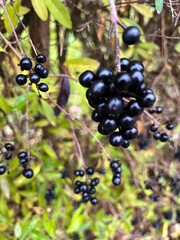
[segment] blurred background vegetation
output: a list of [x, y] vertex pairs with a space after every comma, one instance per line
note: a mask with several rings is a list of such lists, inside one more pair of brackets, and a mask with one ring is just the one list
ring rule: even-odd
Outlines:
[[[56, 103], [63, 81], [70, 81], [70, 92], [68, 103], [65, 107], [66, 111], [75, 119], [71, 127], [64, 113], [57, 116], [54, 113], [54, 106], [44, 93], [40, 99], [36, 89], [32, 87], [28, 95], [29, 105], [29, 134], [30, 152], [35, 159], [30, 162], [35, 174], [32, 179], [24, 178], [17, 156], [18, 152], [26, 149], [25, 119], [26, 103], [26, 90], [24, 86], [18, 86], [15, 81], [16, 75], [21, 72], [18, 65], [19, 60], [8, 45], [12, 45], [18, 52], [18, 47], [8, 20], [2, 8], [0, 8], [1, 19], [0, 24], [1, 37], [0, 42], [0, 132], [1, 147], [7, 142], [13, 142], [15, 146], [12, 160], [8, 161], [9, 173], [0, 176], [0, 240], [19, 239], [86, 239], [90, 240], [161, 239], [180, 239], [180, 201], [179, 197], [180, 189], [180, 123], [180, 80], [180, 50], [179, 1], [158, 1], [116, 1], [116, 6], [119, 18], [125, 26], [138, 26], [141, 31], [141, 42], [127, 48], [122, 41], [122, 29], [119, 25], [119, 33], [121, 48], [121, 57], [140, 60], [144, 63], [146, 81], [156, 94], [157, 98], [156, 106], [162, 106], [164, 110], [163, 115], [154, 117], [163, 123], [171, 119], [176, 126], [171, 135], [171, 143], [160, 143], [153, 140], [148, 128], [151, 120], [144, 114], [138, 122], [139, 136], [127, 150], [111, 147], [108, 143], [107, 137], [102, 136], [96, 132], [97, 124], [92, 122], [91, 117], [92, 110], [88, 105], [85, 95], [85, 90], [78, 82], [79, 74], [86, 70], [96, 71], [100, 67], [107, 67], [115, 71], [115, 41], [111, 25], [109, 1], [105, 0], [84, 1], [74, 0], [59, 1], [55, 0], [27, 1], [4, 1], [5, 5], [25, 53], [29, 57], [35, 57], [29, 38], [31, 39], [38, 53], [43, 53], [48, 59], [46, 66], [50, 71], [49, 77], [45, 80], [49, 87], [49, 94]], [[73, 136], [73, 129], [77, 137], [87, 166], [96, 167], [96, 176], [100, 178], [100, 183], [97, 188], [98, 205], [93, 206], [89, 203], [77, 205], [80, 197], [74, 194], [74, 170], [83, 166], [78, 154]], [[120, 186], [116, 187], [112, 185], [110, 168], [104, 148], [112, 159], [118, 159], [122, 164], [122, 182]], [[47, 189], [52, 189], [54, 185], [56, 197], [53, 201], [47, 202], [45, 196]], [[66, 170], [69, 175], [64, 179], [62, 175], [62, 170]], [[161, 14], [156, 13], [162, 9]]]

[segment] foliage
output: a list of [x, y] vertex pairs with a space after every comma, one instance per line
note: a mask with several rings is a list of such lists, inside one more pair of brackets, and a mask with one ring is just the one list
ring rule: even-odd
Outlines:
[[[0, 239], [4, 240], [13, 239], [100, 239], [165, 239], [177, 239], [180, 235], [177, 213], [180, 204], [179, 193], [179, 161], [180, 157], [179, 140], [180, 127], [179, 122], [179, 70], [179, 35], [180, 29], [176, 21], [172, 22], [169, 2], [156, 0], [154, 5], [147, 1], [122, 3], [118, 1], [116, 5], [120, 21], [127, 26], [138, 26], [141, 32], [141, 40], [138, 44], [128, 48], [122, 41], [122, 26], [118, 28], [121, 48], [120, 56], [143, 61], [147, 84], [152, 87], [157, 96], [157, 105], [163, 106], [164, 112], [162, 116], [154, 116], [163, 123], [170, 119], [176, 124], [170, 143], [163, 143], [155, 142], [146, 127], [151, 121], [146, 114], [138, 122], [139, 137], [128, 150], [109, 146], [107, 139], [96, 132], [96, 124], [91, 121], [91, 109], [88, 105], [85, 95], [85, 90], [78, 82], [79, 74], [87, 69], [94, 71], [103, 66], [108, 67], [115, 71], [115, 39], [111, 30], [109, 1], [74, 1], [42, 0], [18, 1], [6, 1], [5, 6], [24, 50], [28, 57], [35, 57], [29, 39], [31, 39], [39, 53], [44, 53], [48, 59], [46, 66], [49, 70], [49, 76], [45, 81], [49, 87], [49, 95], [42, 93], [40, 99], [36, 88], [32, 86], [28, 94], [29, 136], [30, 152], [33, 157], [31, 164], [35, 176], [31, 179], [24, 178], [17, 156], [19, 151], [27, 149], [27, 133], [26, 124], [27, 96], [26, 87], [17, 85], [15, 81], [16, 74], [21, 73], [18, 56], [12, 50], [11, 46], [21, 55], [8, 18], [3, 9], [0, 8], [1, 19], [0, 26], [0, 92], [0, 137], [1, 151], [6, 142], [12, 142], [15, 146], [12, 160], [7, 162], [10, 171], [0, 177]], [[100, 179], [100, 183], [97, 188], [98, 205], [92, 207], [91, 203], [78, 205], [79, 196], [74, 194], [73, 190], [75, 178], [73, 173], [75, 169], [81, 168], [83, 164], [76, 147], [77, 143], [73, 136], [73, 130], [76, 135], [84, 157], [85, 164], [99, 169], [105, 169], [105, 174], [95, 173]], [[55, 105], [64, 75], [70, 84], [70, 92], [68, 103], [65, 107], [65, 113], [61, 112], [57, 117], [54, 113]], [[113, 187], [112, 182], [112, 174], [109, 167], [106, 150], [112, 159], [119, 159], [122, 164], [122, 184], [118, 187]], [[46, 190], [55, 185], [56, 199], [48, 203], [45, 198]], [[173, 215], [171, 220], [164, 219], [164, 212], [172, 209]], [[152, 196], [153, 191], [160, 197], [160, 201], [155, 201]], [[61, 172], [65, 168], [69, 176], [63, 179]], [[179, 13], [175, 2], [173, 6], [174, 16]], [[147, 189], [148, 180], [155, 190]], [[176, 187], [173, 181], [177, 180]], [[159, 226], [156, 220], [160, 220]]]

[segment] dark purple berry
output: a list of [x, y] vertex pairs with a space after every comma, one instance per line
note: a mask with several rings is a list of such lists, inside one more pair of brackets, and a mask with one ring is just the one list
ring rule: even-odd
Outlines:
[[158, 125], [157, 127], [154, 123], [150, 125], [150, 131], [152, 132], [156, 132], [158, 129]]
[[160, 114], [163, 112], [163, 108], [161, 106], [157, 106], [155, 109], [155, 113]]
[[22, 58], [20, 62], [20, 66], [22, 71], [25, 70], [30, 70], [32, 67], [32, 62], [29, 58], [25, 57], [23, 58]]
[[35, 73], [39, 74], [39, 75], [43, 72], [44, 68], [42, 64], [39, 63], [35, 65], [35, 70], [34, 68], [35, 72]]
[[95, 74], [91, 71], [88, 70], [84, 72], [79, 76], [79, 81], [82, 86], [88, 88], [89, 88], [91, 84], [95, 79]]
[[88, 167], [86, 170], [86, 174], [91, 175], [93, 175], [94, 171], [95, 170], [91, 167]]
[[33, 83], [37, 84], [40, 80], [40, 78], [38, 74], [34, 73], [32, 73], [29, 77], [29, 78], [31, 82], [32, 83]]
[[175, 127], [173, 123], [169, 122], [167, 122], [166, 127], [166, 129], [170, 131], [174, 129], [174, 127]]
[[140, 36], [140, 32], [138, 28], [134, 26], [129, 26], [131, 27], [126, 28], [123, 33], [122, 38], [123, 38], [123, 42], [127, 44], [128, 45], [133, 45], [137, 43], [138, 41], [139, 43]]
[[128, 148], [130, 145], [130, 140], [128, 140], [124, 139], [121, 145], [123, 148]]
[[0, 175], [3, 175], [6, 171], [6, 167], [4, 166], [0, 166]]
[[25, 178], [29, 178], [28, 179], [33, 177], [34, 173], [32, 169], [28, 168], [29, 169], [24, 169], [22, 173]]
[[115, 171], [122, 165], [118, 162], [120, 161], [114, 160], [112, 162], [111, 160], [110, 167], [113, 171]]
[[138, 134], [138, 131], [136, 127], [132, 127], [131, 129], [126, 129], [128, 130], [123, 131], [123, 136], [126, 140], [130, 140], [136, 138]]
[[132, 80], [130, 74], [129, 74], [125, 72], [121, 72], [119, 73], [115, 76], [114, 83], [117, 89], [117, 91], [121, 93], [122, 90], [127, 90], [130, 86], [132, 84]]
[[121, 67], [121, 71], [127, 71], [128, 66], [129, 64], [129, 60], [126, 58], [121, 58], [120, 61]]
[[36, 57], [37, 62], [41, 63], [45, 63], [47, 61], [46, 57], [42, 54], [38, 54]]
[[27, 76], [22, 74], [20, 74], [16, 76], [16, 83], [19, 85], [25, 85], [27, 82]]
[[14, 145], [11, 144], [11, 143], [7, 143], [3, 146], [5, 147], [7, 151], [14, 151], [15, 150]]
[[93, 178], [90, 183], [90, 186], [93, 187], [94, 187], [99, 184], [99, 178], [95, 177], [97, 178]]
[[115, 185], [117, 185], [115, 186], [120, 185], [121, 181], [122, 180], [118, 177], [113, 177], [112, 181], [114, 186]]
[[165, 142], [169, 140], [169, 137], [167, 133], [161, 133], [160, 140], [161, 142]]
[[161, 136], [161, 133], [160, 132], [156, 132], [153, 134], [153, 138], [156, 140], [159, 140]]
[[4, 159], [9, 160], [12, 158], [12, 154], [8, 152], [5, 152], [4, 155]]
[[107, 81], [107, 80], [111, 80], [112, 79], [114, 75], [112, 71], [106, 68], [102, 68], [98, 70], [96, 74], [96, 79], [101, 79]]
[[96, 99], [97, 98], [103, 97], [105, 95], [107, 88], [105, 84], [102, 80], [95, 80], [97, 81], [93, 81], [89, 89], [90, 93], [91, 91], [92, 97]]
[[123, 114], [120, 114], [118, 118], [118, 122], [119, 126], [123, 129], [128, 129], [134, 126], [135, 120], [135, 118], [131, 116], [126, 113], [121, 113]]
[[110, 98], [109, 98], [107, 102], [107, 109], [109, 114], [115, 115], [119, 114], [123, 111], [124, 105], [123, 99], [119, 96], [114, 96]]
[[91, 198], [90, 201], [92, 205], [96, 205], [98, 202], [97, 198], [93, 197], [95, 198]]
[[18, 157], [19, 159], [23, 159], [27, 158], [27, 152], [23, 151], [22, 151], [18, 153]]
[[98, 112], [96, 111], [98, 110], [95, 110], [92, 112], [91, 119], [96, 122], [101, 122], [103, 119], [103, 117], [99, 116]]
[[47, 92], [49, 89], [48, 85], [44, 83], [40, 83], [37, 85], [39, 90], [42, 92]]
[[133, 71], [133, 73], [132, 71], [130, 75], [132, 80], [132, 85], [137, 87], [141, 86], [142, 83], [143, 85], [144, 81], [144, 77], [142, 73], [142, 72], [137, 71]]
[[112, 117], [114, 116], [108, 116], [110, 117], [105, 117], [100, 124], [101, 124], [104, 130], [107, 134], [109, 134], [116, 130], [117, 126], [117, 123], [116, 118]]
[[128, 103], [127, 108], [128, 114], [133, 117], [140, 115], [143, 111], [144, 110], [140, 104], [136, 101], [134, 100], [132, 100]]
[[144, 71], [144, 67], [142, 63], [141, 62], [137, 60], [135, 60], [131, 61], [128, 65], [127, 70], [129, 72], [137, 71], [142, 72]]
[[48, 69], [44, 68], [40, 73], [39, 75], [41, 79], [42, 77], [43, 79], [47, 78], [49, 73]]
[[121, 146], [121, 145], [123, 142], [123, 137], [121, 133], [119, 132], [115, 132], [111, 134], [109, 138], [109, 141], [112, 146], [116, 147]]

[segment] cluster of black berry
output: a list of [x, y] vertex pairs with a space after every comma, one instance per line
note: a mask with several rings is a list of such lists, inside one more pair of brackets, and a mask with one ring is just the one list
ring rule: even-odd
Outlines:
[[110, 163], [110, 167], [113, 173], [113, 177], [112, 180], [113, 184], [117, 186], [118, 185], [120, 185], [121, 181], [121, 175], [122, 171], [121, 164], [119, 161], [115, 160], [114, 160]]
[[125, 58], [121, 58], [121, 72], [114, 75], [113, 72], [105, 68], [99, 69], [95, 75], [92, 71], [86, 71], [81, 74], [79, 78], [79, 81], [82, 86], [89, 88], [86, 93], [87, 98], [90, 106], [94, 109], [92, 113], [92, 120], [96, 122], [100, 122], [98, 126], [98, 132], [104, 135], [109, 135], [109, 141], [111, 145], [116, 147], [121, 146], [126, 148], [130, 145], [130, 141], [138, 136], [138, 131], [135, 125], [138, 116], [143, 113], [144, 108], [148, 108], [152, 107], [156, 100], [156, 98], [152, 90], [146, 86], [143, 75], [144, 67], [141, 62], [136, 60], [130, 61]]
[[[98, 204], [96, 203], [98, 202], [97, 198], [92, 196], [93, 195], [96, 193], [96, 189], [95, 188], [99, 183], [99, 178], [97, 177], [93, 178], [89, 178], [84, 181], [76, 180], [75, 182], [75, 186], [74, 193], [77, 194], [81, 194], [82, 196], [81, 203], [85, 203], [89, 201], [90, 201], [92, 205]], [[91, 177], [94, 173], [94, 169], [90, 167], [88, 167], [85, 171], [84, 173], [84, 170], [75, 170], [74, 173], [76, 177], [83, 177], [85, 174], [86, 171], [86, 175], [91, 175]]]
[[46, 58], [43, 54], [39, 54], [36, 56], [36, 60], [38, 63], [34, 66], [36, 67], [32, 68], [33, 67], [31, 59], [27, 57], [23, 57], [20, 61], [19, 65], [20, 65], [22, 71], [26, 70], [29, 71], [29, 75], [19, 74], [16, 77], [16, 81], [18, 85], [25, 85], [27, 82], [28, 77], [30, 81], [30, 85], [34, 83], [39, 91], [43, 92], [47, 92], [48, 90], [49, 89], [47, 84], [43, 83], [44, 82], [39, 83], [41, 78], [44, 79], [48, 77], [48, 69], [44, 68], [44, 67], [42, 64], [46, 62], [47, 59]]
[[2, 162], [3, 165], [0, 165], [0, 175], [4, 174], [6, 172], [7, 168], [7, 163], [3, 161], [6, 160], [10, 160], [12, 158], [12, 154], [11, 152], [15, 150], [14, 145], [10, 143], [7, 143], [1, 148]]
[[18, 153], [18, 156], [19, 162], [23, 168], [23, 172], [22, 173], [25, 178], [31, 178], [35, 175], [34, 174], [33, 170], [29, 167], [29, 163], [31, 159], [30, 155], [28, 158], [28, 155], [26, 151], [22, 151]]
[[46, 200], [49, 204], [54, 198], [55, 200], [56, 196], [54, 189], [55, 191], [55, 185], [52, 186], [52, 187], [46, 190], [45, 197]]

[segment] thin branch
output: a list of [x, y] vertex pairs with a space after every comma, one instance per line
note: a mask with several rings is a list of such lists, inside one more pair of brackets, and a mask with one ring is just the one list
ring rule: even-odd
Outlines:
[[111, 0], [109, 1], [110, 5], [111, 19], [111, 21], [114, 27], [114, 31], [116, 46], [116, 64], [117, 72], [121, 72], [120, 55], [120, 43], [118, 29], [118, 22], [119, 24], [118, 18], [115, 2], [115, 0]]
[[25, 121], [26, 137], [26, 147], [28, 162], [30, 162], [30, 153], [29, 138], [29, 104], [28, 95], [30, 87], [30, 86], [29, 84], [26, 90], [26, 106]]
[[26, 55], [25, 54], [23, 49], [21, 45], [15, 30], [11, 20], [7, 11], [5, 5], [0, 3], [0, 4], [2, 7], [5, 13], [10, 24], [14, 35], [19, 48], [22, 56]]

